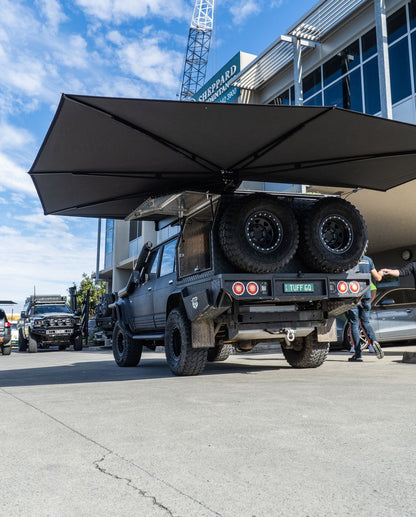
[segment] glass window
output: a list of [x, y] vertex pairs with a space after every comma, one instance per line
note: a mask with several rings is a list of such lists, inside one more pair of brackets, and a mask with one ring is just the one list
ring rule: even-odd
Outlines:
[[322, 69], [318, 68], [306, 76], [303, 80], [303, 92], [304, 98], [309, 97], [320, 90], [322, 86], [321, 85], [321, 70]]
[[324, 85], [327, 85], [343, 75], [360, 63], [359, 43], [357, 40], [337, 54], [323, 65]]
[[129, 222], [129, 241], [132, 241], [140, 236], [141, 236], [142, 228], [142, 222], [137, 220], [133, 220]]
[[407, 8], [403, 7], [391, 15], [387, 19], [387, 25], [388, 43], [390, 43], [406, 33], [407, 29], [406, 14], [406, 9]]
[[279, 105], [290, 105], [289, 90], [286, 90], [276, 97], [270, 102], [270, 104]]
[[291, 105], [295, 105], [295, 90], [293, 85], [290, 89], [290, 99], [291, 99], [290, 103]]
[[410, 24], [410, 28], [413, 29], [416, 27], [416, 0], [412, 0], [409, 4], [409, 14]]
[[318, 94], [312, 97], [306, 101], [304, 103], [305, 106], [321, 106], [323, 105], [322, 100], [322, 92], [319, 92]]
[[356, 111], [362, 111], [362, 100], [361, 79], [360, 70], [356, 70], [339, 81], [329, 87], [324, 91], [325, 105], [329, 106], [332, 105]]
[[149, 258], [147, 265], [147, 270], [148, 272], [150, 268], [150, 271], [146, 280], [152, 280], [156, 278], [157, 274], [159, 258], [161, 253], [161, 248], [159, 248], [156, 252], [156, 250], [152, 252]]
[[373, 115], [379, 112], [381, 108], [380, 99], [380, 90], [378, 70], [378, 63], [377, 56], [363, 65], [364, 92], [365, 102], [365, 109], [366, 113]]
[[416, 303], [416, 290], [414, 289], [407, 289], [403, 291], [405, 303], [412, 304]]
[[160, 277], [174, 272], [175, 264], [175, 253], [177, 241], [175, 240], [168, 243], [164, 246], [160, 271]]
[[376, 29], [374, 28], [372, 29], [362, 36], [362, 55], [364, 61], [372, 55], [375, 54], [377, 50], [376, 35]]
[[413, 74], [415, 86], [416, 84], [416, 32], [413, 32], [411, 35], [411, 42], [413, 61]]
[[408, 46], [408, 41], [406, 37], [389, 48], [390, 71], [391, 81], [392, 100], [393, 104], [404, 98], [405, 98], [411, 95], [411, 89], [410, 70]]

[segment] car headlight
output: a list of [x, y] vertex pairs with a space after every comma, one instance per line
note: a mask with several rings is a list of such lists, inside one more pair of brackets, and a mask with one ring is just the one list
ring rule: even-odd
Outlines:
[[33, 327], [41, 327], [43, 323], [41, 320], [34, 320], [33, 323]]

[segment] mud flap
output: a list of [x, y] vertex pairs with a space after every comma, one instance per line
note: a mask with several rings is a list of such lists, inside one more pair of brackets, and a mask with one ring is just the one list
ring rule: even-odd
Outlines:
[[326, 323], [326, 325], [321, 326], [317, 327], [317, 338], [318, 342], [337, 342], [337, 337], [336, 318], [329, 318]]
[[201, 348], [214, 347], [215, 343], [214, 329], [214, 325], [213, 320], [207, 319], [205, 320], [194, 321], [191, 323], [192, 339], [192, 348]]

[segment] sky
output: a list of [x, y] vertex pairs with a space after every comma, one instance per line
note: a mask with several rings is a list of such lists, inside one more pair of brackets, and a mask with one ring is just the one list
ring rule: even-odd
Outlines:
[[[97, 219], [54, 216], [45, 216], [28, 171], [34, 160], [54, 115], [62, 93], [142, 98], [177, 99], [180, 89], [188, 35], [195, 1], [179, 0], [0, 0], [0, 251], [0, 300], [12, 300], [18, 303], [14, 310], [19, 312], [26, 297], [33, 293], [66, 295], [68, 287], [81, 281], [83, 272], [89, 275], [95, 270], [97, 242]], [[258, 55], [318, 1], [311, 0], [216, 0], [214, 14], [214, 27], [206, 79], [208, 79], [240, 50]]]

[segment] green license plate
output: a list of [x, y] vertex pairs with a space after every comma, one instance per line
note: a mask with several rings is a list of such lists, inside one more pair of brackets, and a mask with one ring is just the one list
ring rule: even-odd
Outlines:
[[312, 283], [284, 283], [284, 292], [287, 293], [310, 293], [314, 292], [314, 284]]

